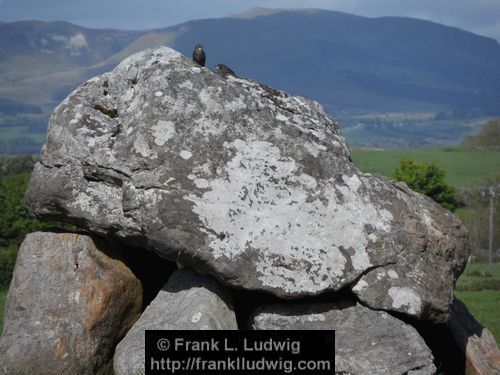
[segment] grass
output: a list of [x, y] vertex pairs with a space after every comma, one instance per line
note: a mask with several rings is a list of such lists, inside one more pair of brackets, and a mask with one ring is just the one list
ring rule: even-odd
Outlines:
[[8, 288], [7, 286], [0, 286], [0, 334], [3, 330], [3, 323], [4, 307], [6, 296], [7, 296]]
[[460, 277], [457, 283], [457, 290], [464, 291], [469, 291], [475, 287], [482, 285], [486, 285], [480, 289], [489, 289], [500, 290], [497, 284], [500, 282], [500, 262], [493, 263], [492, 272], [492, 277], [486, 277], [484, 276], [487, 270], [487, 263], [480, 262], [482, 263], [474, 263], [468, 264], [464, 272]]
[[500, 343], [500, 263], [494, 263], [492, 277], [485, 277], [484, 275], [487, 268], [487, 263], [472, 263], [467, 266], [463, 274], [457, 281], [455, 296], [463, 302], [464, 302], [477, 321], [490, 330], [496, 339], [497, 343]]
[[400, 159], [405, 158], [413, 159], [419, 162], [434, 163], [446, 171], [446, 182], [453, 187], [463, 187], [470, 186], [473, 182], [494, 172], [500, 172], [500, 150], [475, 150], [459, 148], [438, 148], [434, 149], [402, 150], [386, 150], [382, 151], [374, 150], [352, 150], [352, 156], [353, 160], [360, 170], [379, 175], [390, 177], [399, 164]]
[[455, 296], [463, 302], [465, 303], [469, 310], [475, 318], [478, 321], [493, 334], [498, 344], [500, 341], [500, 290], [483, 290], [478, 292], [455, 292]]

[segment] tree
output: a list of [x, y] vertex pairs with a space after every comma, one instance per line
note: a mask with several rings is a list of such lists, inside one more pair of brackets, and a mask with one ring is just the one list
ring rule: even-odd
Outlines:
[[12, 157], [0, 156], [0, 285], [9, 284], [14, 267], [19, 246], [27, 234], [35, 231], [53, 228], [71, 228], [70, 226], [59, 223], [41, 221], [29, 217], [23, 205], [24, 194], [27, 188], [28, 183], [31, 170], [33, 167], [33, 157]]
[[413, 190], [428, 196], [445, 208], [453, 211], [460, 206], [455, 189], [449, 186], [445, 182], [445, 172], [435, 164], [419, 163], [410, 159], [401, 159], [399, 167], [393, 172], [393, 178], [404, 182]]
[[467, 147], [483, 149], [490, 148], [500, 148], [500, 119], [496, 119], [488, 122], [483, 128], [480, 133], [476, 135], [470, 136], [465, 137], [462, 142], [462, 146]]
[[18, 251], [18, 247], [15, 243], [11, 243], [6, 249], [0, 249], [0, 286], [10, 285], [9, 284], [11, 280], [17, 256]]
[[20, 244], [26, 235], [31, 232], [48, 228], [53, 224], [43, 222], [29, 217], [23, 205], [24, 194], [26, 190], [29, 179], [29, 174], [25, 173], [20, 174], [10, 175], [0, 180], [0, 212], [2, 213], [0, 216], [0, 246], [7, 246], [11, 243]]

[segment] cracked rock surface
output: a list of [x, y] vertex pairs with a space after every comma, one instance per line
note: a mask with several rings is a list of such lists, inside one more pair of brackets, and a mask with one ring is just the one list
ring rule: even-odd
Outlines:
[[251, 328], [258, 330], [335, 330], [335, 374], [406, 375], [430, 375], [435, 374], [436, 369], [433, 363], [433, 356], [430, 350], [414, 328], [383, 311], [374, 311], [359, 305], [355, 306], [347, 302], [337, 304], [315, 304], [290, 306], [282, 305], [268, 305], [260, 307], [255, 313], [250, 323]]
[[410, 190], [403, 184], [361, 173], [350, 160], [350, 152], [335, 121], [327, 115], [319, 104], [303, 97], [293, 96], [247, 79], [221, 76], [206, 68], [202, 68], [172, 49], [161, 47], [130, 56], [112, 71], [90, 80], [77, 89], [57, 107], [51, 118], [46, 142], [31, 179], [25, 202], [30, 213], [38, 217], [64, 220], [101, 235], [109, 236], [154, 251], [163, 257], [213, 275], [225, 284], [239, 288], [268, 291], [282, 298], [296, 298], [350, 287], [363, 302], [374, 308], [399, 311], [416, 317], [441, 321], [447, 318], [454, 280], [462, 270], [469, 251], [466, 232], [457, 218], [427, 198]]
[[114, 371], [116, 375], [136, 375], [145, 373], [145, 330], [238, 330], [235, 314], [233, 310], [231, 296], [227, 289], [219, 284], [214, 278], [206, 275], [199, 275], [191, 270], [183, 269], [175, 272], [157, 296], [147, 308], [122, 341], [117, 346], [114, 358]]

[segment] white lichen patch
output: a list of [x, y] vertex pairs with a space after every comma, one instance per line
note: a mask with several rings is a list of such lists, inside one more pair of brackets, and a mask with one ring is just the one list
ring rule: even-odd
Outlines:
[[196, 178], [194, 181], [194, 183], [196, 187], [201, 189], [205, 189], [209, 187], [209, 181], [205, 179], [201, 178]]
[[194, 185], [198, 188], [203, 189], [208, 188], [210, 183], [209, 182], [207, 179], [203, 178], [198, 178], [193, 174], [191, 174], [187, 176], [188, 178], [189, 179], [193, 181]]
[[356, 284], [352, 289], [355, 292], [360, 292], [364, 290], [370, 286], [366, 281], [361, 279]]
[[201, 320], [202, 314], [201, 312], [197, 312], [193, 314], [191, 321], [193, 323], [197, 323]]
[[125, 91], [125, 92], [120, 98], [121, 102], [124, 103], [128, 103], [133, 100], [133, 99], [135, 95], [135, 90], [132, 88], [130, 88]]
[[309, 142], [305, 142], [304, 145], [304, 146], [309, 153], [313, 156], [317, 158], [319, 156], [319, 152], [322, 151], [318, 148], [316, 143]]
[[167, 142], [175, 136], [177, 135], [175, 125], [172, 121], [167, 121], [159, 120], [152, 128], [152, 136], [153, 134], [155, 144], [159, 146], [163, 146]]
[[[226, 142], [224, 146], [232, 157], [220, 174], [227, 177], [208, 179], [209, 189], [201, 197], [191, 193], [184, 198], [194, 203], [193, 210], [208, 229], [207, 234], [211, 238], [210, 247], [215, 258], [226, 257], [230, 259], [237, 259], [247, 252], [256, 252], [255, 267], [260, 275], [262, 285], [271, 288], [277, 288], [291, 294], [305, 291], [314, 293], [339, 284], [343, 279], [347, 256], [340, 249], [350, 249], [353, 254], [351, 261], [356, 270], [363, 271], [372, 264], [366, 251], [367, 242], [365, 226], [389, 228], [392, 215], [387, 211], [364, 201], [356, 192], [362, 182], [356, 177], [345, 177], [346, 184], [341, 190], [332, 179], [321, 182], [304, 173], [299, 173], [295, 160], [282, 155], [280, 149], [269, 142], [256, 140], [247, 142], [238, 139], [233, 142]], [[222, 232], [226, 236], [216, 236]]]
[[153, 158], [157, 157], [157, 155], [153, 153], [148, 143], [144, 137], [138, 134], [133, 144], [134, 146], [135, 151], [144, 157], [148, 158], [149, 157]]
[[326, 321], [325, 315], [321, 314], [310, 314], [306, 315], [306, 321], [309, 322], [322, 322]]
[[170, 183], [175, 181], [176, 179], [172, 177], [168, 178], [163, 184], [163, 185], [168, 186]]
[[279, 115], [276, 115], [276, 120], [286, 122], [288, 121], [288, 118], [285, 116], [281, 114], [277, 114]]
[[180, 157], [186, 160], [189, 160], [192, 156], [193, 155], [190, 151], [186, 150], [182, 150], [179, 154]]
[[350, 177], [343, 174], [342, 179], [351, 190], [351, 191], [355, 192], [359, 191], [358, 190], [361, 185], [361, 181], [357, 175], [354, 175]]
[[391, 269], [390, 271], [389, 269], [387, 273], [390, 278], [394, 279], [398, 279], [399, 277], [398, 273], [394, 270]]
[[406, 287], [391, 287], [388, 292], [388, 294], [392, 300], [392, 306], [400, 311], [405, 311], [410, 314], [415, 315], [420, 314], [422, 306], [421, 300], [419, 296], [413, 289]]
[[82, 117], [81, 113], [76, 113], [74, 118], [70, 121], [70, 124], [75, 124], [79, 122]]
[[365, 280], [361, 279], [356, 284], [352, 289], [353, 291], [358, 292], [362, 291], [367, 288], [369, 287], [369, 285]]

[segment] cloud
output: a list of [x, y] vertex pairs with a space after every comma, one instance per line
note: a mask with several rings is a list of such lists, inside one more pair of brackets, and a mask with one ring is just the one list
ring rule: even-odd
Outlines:
[[84, 48], [88, 48], [88, 45], [86, 39], [84, 35], [80, 33], [79, 33], [74, 36], [72, 36], [69, 40], [69, 44], [72, 48], [79, 49]]

